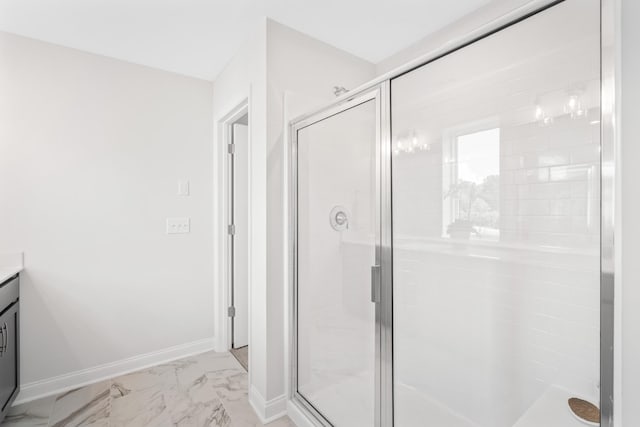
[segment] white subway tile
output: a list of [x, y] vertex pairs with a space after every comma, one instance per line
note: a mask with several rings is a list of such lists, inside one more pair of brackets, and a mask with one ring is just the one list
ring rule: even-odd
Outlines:
[[586, 181], [589, 177], [589, 167], [582, 165], [573, 165], [571, 166], [559, 166], [550, 168], [550, 181]]

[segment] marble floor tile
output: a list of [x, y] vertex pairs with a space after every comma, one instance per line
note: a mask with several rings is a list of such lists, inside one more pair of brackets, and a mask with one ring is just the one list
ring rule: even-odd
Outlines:
[[196, 363], [204, 372], [215, 372], [223, 370], [230, 370], [243, 371], [242, 367], [235, 357], [229, 353], [210, 353], [201, 354], [188, 359], [196, 362]]
[[123, 396], [133, 392], [144, 390], [150, 388], [161, 386], [177, 386], [176, 364], [167, 364], [124, 375], [113, 379], [111, 382], [110, 392], [112, 397]]
[[[248, 374], [230, 353], [208, 352], [128, 374], [61, 394], [14, 407], [0, 427], [78, 427], [82, 426], [101, 427], [263, 427], [248, 401]], [[285, 417], [265, 425], [271, 427], [295, 427], [289, 418]]]
[[241, 365], [229, 353], [228, 357], [222, 358], [218, 358], [214, 360], [202, 360], [192, 365], [186, 366], [176, 370], [176, 374], [180, 388], [187, 389], [197, 382], [202, 381], [201, 377], [213, 375], [222, 378], [236, 373], [243, 372]]
[[[115, 383], [112, 387], [111, 402], [110, 425], [114, 427], [118, 426], [155, 426], [170, 425], [170, 408], [176, 403], [177, 385], [171, 385], [164, 387], [160, 385], [151, 386], [146, 388], [127, 392], [121, 394]], [[114, 387], [118, 393], [113, 393]]]
[[212, 399], [205, 402], [194, 402], [184, 411], [173, 414], [172, 421], [174, 425], [183, 427], [194, 426], [202, 426], [229, 427], [233, 425], [230, 417], [222, 403], [217, 399]]
[[108, 418], [110, 414], [111, 405], [110, 398], [110, 392], [111, 380], [98, 383], [77, 389], [64, 393], [56, 397], [49, 424], [52, 427], [102, 426], [108, 426]]
[[15, 406], [10, 409], [2, 425], [4, 427], [46, 427], [48, 424], [55, 400], [55, 396], [51, 396], [24, 404]]
[[248, 378], [247, 374], [244, 370], [239, 373], [233, 373], [223, 378], [210, 376], [212, 385], [215, 389], [223, 404], [232, 418], [234, 427], [252, 427], [263, 426], [250, 404], [248, 400]]
[[296, 427], [296, 426], [290, 418], [286, 417], [283, 417], [279, 419], [265, 425], [267, 427]]

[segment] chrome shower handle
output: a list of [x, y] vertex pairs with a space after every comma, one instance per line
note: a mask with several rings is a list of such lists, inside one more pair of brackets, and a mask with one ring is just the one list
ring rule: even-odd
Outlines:
[[371, 302], [376, 303], [380, 303], [381, 287], [381, 269], [380, 265], [372, 265], [371, 268]]
[[341, 211], [335, 215], [335, 221], [337, 225], [344, 225], [346, 222], [347, 224], [347, 214]]
[[0, 333], [2, 336], [2, 343], [0, 346], [0, 357], [3, 357], [7, 350], [8, 342], [8, 329], [5, 321], [5, 323], [0, 327]]

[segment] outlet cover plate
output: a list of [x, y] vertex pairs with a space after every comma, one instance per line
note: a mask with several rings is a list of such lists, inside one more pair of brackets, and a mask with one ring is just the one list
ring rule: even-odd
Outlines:
[[190, 218], [186, 217], [179, 218], [166, 218], [166, 234], [181, 234], [190, 233]]

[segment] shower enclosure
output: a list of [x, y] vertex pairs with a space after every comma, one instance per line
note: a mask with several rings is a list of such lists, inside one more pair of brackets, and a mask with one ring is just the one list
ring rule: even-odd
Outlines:
[[608, 92], [605, 31], [606, 0], [553, 1], [510, 17], [486, 34], [473, 35], [451, 50], [436, 53], [422, 64], [390, 75], [328, 107], [292, 122], [292, 385], [292, 399], [319, 425], [358, 427], [371, 426], [523, 427], [583, 425], [568, 408], [567, 400], [575, 396], [600, 406], [602, 426], [612, 426], [612, 331], [611, 208], [612, 202], [610, 106], [600, 101]]

